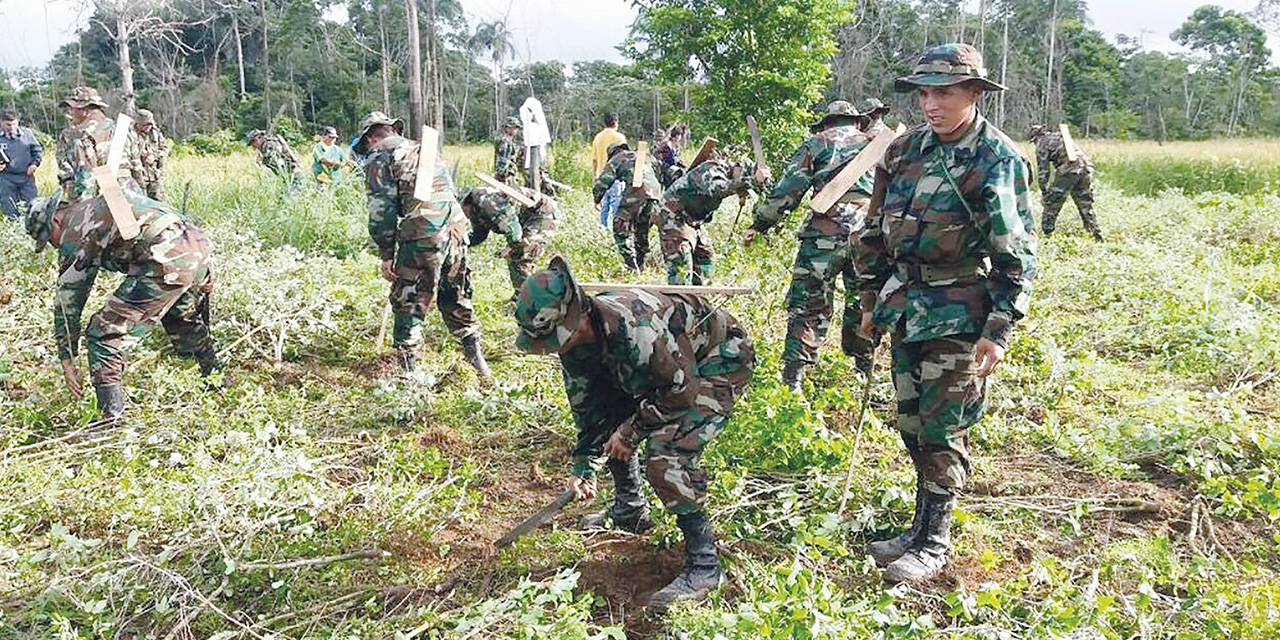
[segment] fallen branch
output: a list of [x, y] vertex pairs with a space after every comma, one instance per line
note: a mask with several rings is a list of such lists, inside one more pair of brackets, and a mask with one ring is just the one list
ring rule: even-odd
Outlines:
[[389, 552], [374, 548], [345, 554], [295, 560], [277, 563], [254, 563], [238, 564], [237, 569], [244, 571], [279, 570], [295, 569], [306, 567], [323, 566], [343, 561], [358, 559], [378, 559], [390, 556]]

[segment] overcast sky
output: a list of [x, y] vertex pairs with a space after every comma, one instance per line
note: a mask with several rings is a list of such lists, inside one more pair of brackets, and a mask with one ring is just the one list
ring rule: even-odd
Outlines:
[[[615, 47], [626, 37], [635, 14], [628, 0], [460, 0], [471, 19], [488, 21], [505, 17], [512, 33], [517, 63], [553, 59], [568, 62], [595, 59], [623, 62]], [[81, 0], [0, 0], [0, 24], [5, 25], [5, 37], [0, 39], [0, 66], [7, 69], [44, 64], [58, 47], [71, 40], [83, 20], [78, 14], [88, 3]], [[1251, 11], [1258, 0], [1222, 0], [1215, 2], [1200, 0], [1090, 0], [1089, 5], [1093, 26], [1114, 41], [1114, 36], [1121, 33], [1141, 38], [1148, 48], [1169, 51], [1177, 49], [1168, 36], [1199, 6], [1210, 3], [1240, 12]], [[1268, 40], [1275, 60], [1280, 59], [1280, 40], [1273, 36]], [[975, 11], [978, 0], [968, 0]]]

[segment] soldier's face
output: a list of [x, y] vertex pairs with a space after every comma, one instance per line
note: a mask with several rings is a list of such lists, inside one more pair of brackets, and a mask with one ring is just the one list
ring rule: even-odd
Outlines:
[[81, 107], [69, 106], [68, 108], [72, 122], [77, 124], [84, 121], [89, 116], [89, 108], [85, 107]]
[[976, 113], [976, 103], [981, 93], [981, 88], [969, 87], [963, 84], [943, 86], [923, 86], [918, 88], [917, 95], [920, 108], [934, 132], [941, 140], [949, 142], [957, 139], [964, 129], [973, 119]]
[[18, 120], [14, 119], [15, 120], [6, 120], [0, 121], [0, 128], [3, 128], [4, 132], [11, 135], [17, 135], [19, 125]]

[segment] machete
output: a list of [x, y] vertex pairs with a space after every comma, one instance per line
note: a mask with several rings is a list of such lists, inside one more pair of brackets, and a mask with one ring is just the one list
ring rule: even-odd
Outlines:
[[551, 503], [511, 530], [500, 539], [494, 543], [496, 548], [505, 548], [521, 537], [537, 528], [549, 520], [557, 513], [574, 500], [574, 493], [572, 489], [566, 489]]

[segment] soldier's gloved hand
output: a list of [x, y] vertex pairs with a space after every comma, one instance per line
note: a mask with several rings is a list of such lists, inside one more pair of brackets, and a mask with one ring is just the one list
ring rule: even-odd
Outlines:
[[752, 228], [748, 228], [743, 232], [742, 241], [743, 245], [746, 246], [750, 245], [757, 235], [758, 235], [756, 230]]
[[617, 429], [610, 437], [603, 449], [606, 454], [613, 458], [624, 461], [629, 460], [632, 455], [634, 448], [627, 440], [623, 434], [621, 429]]
[[980, 338], [975, 345], [975, 351], [974, 360], [978, 368], [976, 375], [980, 377], [985, 377], [992, 373], [997, 365], [1003, 358], [1005, 348], [991, 340], [984, 338]]
[[576, 500], [589, 499], [595, 498], [596, 493], [596, 488], [594, 479], [589, 479], [576, 476], [570, 476], [566, 488], [572, 491]]
[[384, 279], [388, 281], [395, 281], [394, 266], [394, 259], [384, 259], [381, 264], [381, 274]]
[[61, 363], [66, 383], [72, 394], [79, 399], [82, 395], [82, 386], [78, 372], [72, 360], [62, 360]]

